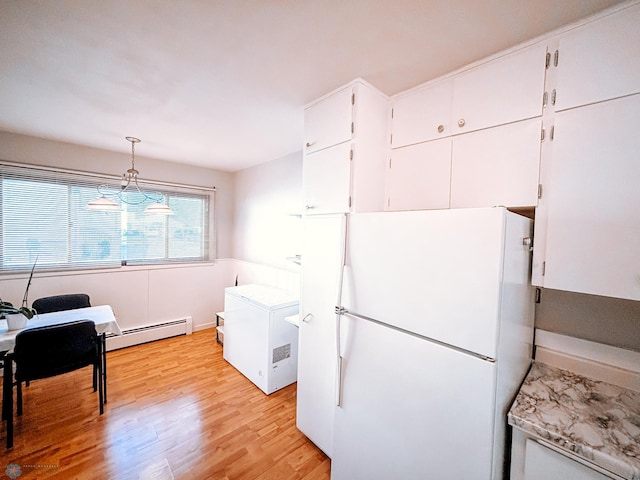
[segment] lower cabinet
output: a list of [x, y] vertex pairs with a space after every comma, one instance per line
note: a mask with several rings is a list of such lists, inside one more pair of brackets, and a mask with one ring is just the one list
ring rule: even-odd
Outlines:
[[526, 443], [526, 453], [523, 480], [609, 480], [614, 477], [607, 476], [591, 468], [556, 451], [542, 445], [534, 440], [528, 439]]

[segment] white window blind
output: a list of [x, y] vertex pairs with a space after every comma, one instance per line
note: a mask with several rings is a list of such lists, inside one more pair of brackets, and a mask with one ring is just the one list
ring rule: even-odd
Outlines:
[[87, 203], [99, 196], [96, 187], [106, 180], [81, 173], [61, 172], [34, 167], [0, 164], [1, 264], [1, 271], [5, 273], [30, 269], [37, 257], [37, 269], [49, 269], [53, 270], [114, 267], [122, 265], [209, 261], [212, 195], [207, 192], [171, 188], [153, 189], [164, 194], [164, 200], [176, 214], [171, 216], [142, 214], [148, 203], [137, 205], [121, 204], [123, 212], [106, 212], [86, 210]]

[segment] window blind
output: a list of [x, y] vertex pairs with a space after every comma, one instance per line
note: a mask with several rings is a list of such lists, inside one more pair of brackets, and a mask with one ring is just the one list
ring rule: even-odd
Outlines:
[[[212, 195], [206, 192], [181, 188], [153, 189], [164, 194], [164, 200], [176, 214], [171, 216], [143, 214], [148, 204], [132, 205], [121, 203], [122, 212], [107, 212], [86, 210], [87, 203], [98, 197], [97, 186], [106, 180], [88, 174], [65, 172], [20, 165], [0, 164], [1, 273], [29, 270], [37, 258], [37, 268], [54, 270], [113, 267], [123, 265], [210, 261], [210, 231]], [[113, 192], [119, 187], [116, 180]], [[130, 197], [140, 194], [130, 193]]]

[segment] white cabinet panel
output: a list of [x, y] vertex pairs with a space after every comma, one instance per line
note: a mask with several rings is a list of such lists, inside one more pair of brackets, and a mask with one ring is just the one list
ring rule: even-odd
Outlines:
[[336, 392], [337, 349], [334, 308], [338, 301], [338, 280], [340, 276], [343, 256], [342, 251], [345, 215], [315, 215], [304, 218], [304, 243], [302, 255], [302, 287], [299, 334], [297, 402], [297, 427], [315, 444], [330, 457], [332, 453], [333, 431], [333, 420]]
[[392, 105], [392, 148], [396, 148], [452, 135], [451, 118], [452, 96], [452, 81], [448, 80], [436, 85], [425, 87], [397, 98]]
[[387, 210], [436, 209], [449, 208], [451, 164], [451, 138], [446, 138], [392, 150], [390, 166], [387, 176]]
[[352, 136], [352, 117], [353, 113], [352, 102], [352, 87], [347, 87], [315, 103], [306, 108], [304, 114], [305, 143], [304, 148], [304, 153], [311, 153], [350, 140]]
[[546, 200], [547, 221], [544, 286], [549, 288], [636, 300], [640, 300], [640, 257], [637, 240], [640, 236], [640, 164], [638, 157], [640, 150], [640, 136], [637, 132], [640, 121], [640, 94], [558, 113], [555, 120], [555, 136], [549, 172], [548, 196]]
[[573, 30], [560, 37], [559, 49], [558, 80], [556, 111], [640, 92], [640, 5], [635, 5], [620, 12]]
[[541, 119], [531, 120], [509, 124], [454, 137], [451, 182], [451, 208], [476, 207], [502, 205], [512, 207], [536, 206], [537, 201], [540, 155]]
[[486, 63], [454, 77], [453, 96], [453, 111], [454, 133], [463, 133], [488, 127], [540, 116], [542, 112], [542, 100], [544, 89], [546, 53], [546, 46], [542, 44], [532, 46]]
[[526, 443], [526, 452], [524, 480], [609, 480], [611, 477], [606, 476], [579, 463], [563, 455], [543, 446], [529, 438]]
[[349, 203], [351, 179], [351, 143], [344, 143], [309, 155], [305, 155], [303, 161], [303, 191], [306, 213], [314, 214], [344, 212], [349, 212]]

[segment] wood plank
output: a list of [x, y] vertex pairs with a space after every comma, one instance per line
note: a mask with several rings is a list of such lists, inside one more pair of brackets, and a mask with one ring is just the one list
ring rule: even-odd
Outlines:
[[[45, 477], [87, 479], [103, 478], [164, 480], [185, 479], [327, 480], [330, 475], [330, 460], [295, 427], [296, 383], [267, 396], [222, 358], [222, 346], [215, 342], [215, 328], [193, 334], [108, 352], [109, 396], [104, 415], [99, 416], [97, 394], [92, 391], [91, 368], [48, 379], [34, 381], [24, 390], [24, 415], [15, 419], [14, 447], [9, 450], [2, 449], [0, 468], [13, 463], [21, 466], [23, 478]], [[0, 442], [6, 442], [6, 425], [3, 421], [0, 430]]]

